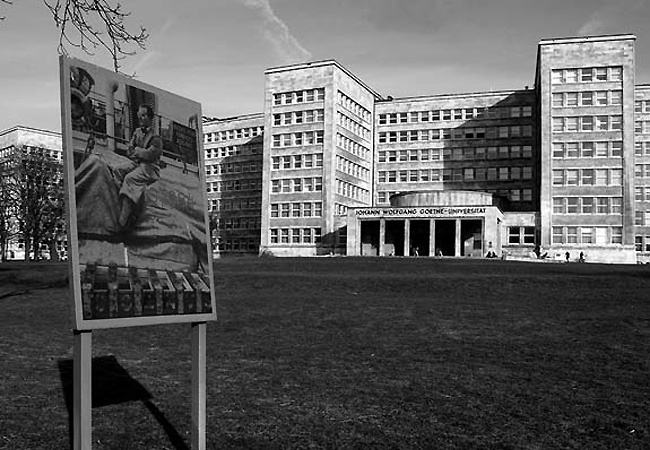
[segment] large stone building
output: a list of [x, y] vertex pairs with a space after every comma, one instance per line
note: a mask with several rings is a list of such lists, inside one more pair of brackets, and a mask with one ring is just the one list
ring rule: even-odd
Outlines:
[[333, 59], [267, 69], [263, 112], [222, 119], [205, 118], [203, 124], [207, 187], [215, 253], [221, 256], [260, 252], [281, 256], [306, 256], [324, 254], [371, 255], [432, 255], [482, 257], [488, 254], [530, 256], [535, 254], [560, 259], [577, 259], [581, 253], [590, 261], [630, 263], [650, 257], [650, 86], [635, 83], [634, 34], [544, 39], [538, 45], [536, 74], [531, 74], [531, 85], [505, 91], [394, 98], [382, 95]]
[[[382, 96], [336, 61], [321, 61], [267, 69], [265, 105], [263, 114], [205, 122], [207, 153], [238, 143], [236, 131], [252, 120], [264, 129], [263, 150], [256, 160], [261, 166], [261, 186], [245, 195], [257, 198], [261, 204], [259, 250], [277, 255], [314, 255], [333, 252], [354, 255], [424, 255], [483, 256], [488, 253], [517, 255], [546, 254], [550, 257], [577, 259], [581, 252], [590, 261], [633, 262], [650, 252], [650, 86], [634, 83], [634, 35], [610, 35], [541, 40], [539, 44], [534, 86], [508, 91], [395, 98]], [[224, 248], [252, 251], [256, 245], [228, 243]], [[228, 217], [226, 207], [214, 211], [219, 219]], [[214, 132], [233, 139], [214, 141]], [[224, 193], [211, 193], [217, 201]]]

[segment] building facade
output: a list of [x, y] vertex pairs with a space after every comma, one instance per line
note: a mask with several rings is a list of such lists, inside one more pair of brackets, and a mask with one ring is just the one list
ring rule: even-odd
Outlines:
[[206, 175], [214, 250], [217, 255], [266, 254], [281, 256], [311, 256], [324, 254], [482, 257], [488, 254], [578, 259], [581, 253], [589, 261], [628, 263], [650, 260], [650, 84], [635, 83], [635, 38], [634, 34], [543, 39], [539, 43], [533, 85], [507, 91], [479, 92], [397, 98], [382, 95], [333, 59], [266, 69], [263, 112], [224, 119], [203, 119]]

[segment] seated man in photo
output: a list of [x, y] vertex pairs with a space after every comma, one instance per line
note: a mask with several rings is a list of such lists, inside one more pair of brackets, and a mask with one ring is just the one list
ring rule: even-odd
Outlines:
[[117, 180], [121, 185], [119, 194], [120, 200], [119, 224], [122, 229], [130, 228], [135, 222], [134, 210], [141, 198], [146, 187], [160, 178], [160, 158], [162, 154], [162, 145], [160, 137], [156, 135], [152, 127], [154, 116], [153, 109], [147, 105], [140, 105], [137, 114], [139, 126], [132, 134], [127, 157], [131, 160], [113, 168], [113, 172]]

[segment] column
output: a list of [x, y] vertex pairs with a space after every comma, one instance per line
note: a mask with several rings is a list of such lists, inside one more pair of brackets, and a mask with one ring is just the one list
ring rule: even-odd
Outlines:
[[411, 256], [410, 247], [410, 219], [405, 219], [404, 226], [404, 256]]
[[380, 220], [379, 241], [379, 256], [385, 256], [385, 239], [386, 223], [385, 219], [381, 218]]
[[435, 253], [436, 246], [435, 237], [435, 226], [436, 222], [435, 219], [430, 219], [430, 228], [429, 249], [429, 256], [437, 256]]
[[461, 220], [456, 218], [455, 223], [455, 252], [454, 256], [461, 256]]

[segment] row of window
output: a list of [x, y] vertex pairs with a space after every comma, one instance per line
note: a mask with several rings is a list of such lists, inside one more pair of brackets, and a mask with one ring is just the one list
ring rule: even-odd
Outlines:
[[368, 160], [370, 152], [368, 148], [361, 144], [339, 133], [338, 132], [336, 136], [337, 142], [337, 147], [338, 147], [365, 160]]
[[591, 83], [594, 82], [622, 81], [623, 71], [621, 66], [614, 66], [612, 67], [598, 67], [575, 69], [570, 68], [566, 69], [553, 69], [551, 72], [551, 84]]
[[341, 91], [339, 90], [337, 93], [337, 103], [364, 120], [370, 124], [371, 118], [371, 112], [357, 102]]
[[271, 192], [274, 193], [310, 192], [322, 191], [322, 177], [308, 177], [306, 178], [298, 178], [276, 179], [271, 181]]
[[552, 132], [582, 132], [605, 131], [621, 131], [623, 123], [622, 115], [614, 115], [610, 116], [602, 115], [596, 116], [578, 116], [552, 117]]
[[552, 240], [553, 244], [596, 244], [600, 245], [615, 244], [622, 244], [623, 236], [623, 227], [602, 227], [580, 226], [572, 226], [560, 227], [552, 227]]
[[277, 114], [273, 114], [273, 122], [274, 126], [292, 125], [308, 123], [324, 122], [324, 109], [313, 109], [315, 110], [296, 111]]
[[370, 190], [362, 188], [344, 180], [336, 179], [336, 191], [338, 195], [349, 198], [365, 202], [370, 202]]
[[636, 134], [650, 134], [650, 121], [635, 121], [634, 124], [634, 130]]
[[500, 107], [485, 107], [463, 108], [423, 111], [402, 112], [379, 114], [379, 125], [406, 123], [411, 123], [458, 120], [467, 120], [485, 118], [487, 119], [532, 117], [532, 106], [526, 105], [524, 106]]
[[282, 203], [271, 203], [270, 216], [272, 218], [306, 217], [322, 217], [322, 202], [304, 202]]
[[213, 192], [245, 191], [251, 190], [256, 191], [261, 191], [262, 183], [261, 179], [255, 178], [253, 179], [239, 179], [222, 181], [210, 182], [206, 183], [208, 193]]
[[449, 181], [459, 182], [468, 181], [507, 181], [532, 180], [532, 167], [528, 166], [521, 167], [517, 166], [510, 167], [457, 168], [404, 170], [378, 171], [378, 182], [382, 183], [403, 182], [426, 182]]
[[635, 187], [635, 200], [638, 201], [645, 201], [650, 202], [650, 187]]
[[337, 112], [337, 124], [343, 128], [356, 135], [366, 140], [370, 140], [371, 130], [358, 121], [340, 112]]
[[232, 145], [205, 149], [206, 159], [215, 158], [219, 158], [236, 156], [247, 155], [258, 155], [262, 153], [262, 149], [263, 147], [261, 143], [254, 143], [256, 144]]
[[243, 161], [243, 162], [212, 164], [206, 164], [205, 168], [206, 170], [206, 175], [212, 175], [236, 173], [257, 173], [261, 172], [261, 163], [257, 161]]
[[[650, 236], [646, 236], [638, 235], [636, 236], [635, 237], [635, 250], [638, 252], [650, 252]], [[645, 239], [645, 243], [644, 245], [644, 241]]]
[[579, 142], [554, 142], [552, 153], [553, 158], [615, 158], [620, 158], [623, 154], [623, 145], [622, 141], [581, 141]]
[[277, 93], [273, 95], [273, 101], [274, 105], [285, 105], [307, 103], [317, 101], [324, 101], [325, 95], [324, 88], [318, 88], [314, 89], [310, 89], [294, 91], [291, 92]]
[[261, 197], [251, 197], [249, 198], [231, 198], [213, 199], [209, 199], [209, 211], [239, 211], [247, 209], [257, 209], [261, 208]]
[[337, 155], [336, 158], [336, 169], [342, 172], [363, 180], [370, 181], [370, 170], [365, 167], [350, 160], [344, 157]]
[[635, 175], [634, 173], [635, 178], [650, 178], [650, 164], [635, 164]]
[[272, 138], [272, 147], [286, 147], [293, 146], [312, 145], [323, 144], [324, 136], [324, 130], [318, 130], [316, 131], [310, 131], [291, 133], [274, 134]]
[[585, 214], [589, 215], [596, 214], [622, 214], [622, 197], [596, 197], [590, 196], [588, 197], [553, 197], [553, 214]]
[[231, 251], [238, 251], [257, 252], [259, 247], [259, 238], [253, 238], [235, 238], [215, 239], [213, 246], [214, 251], [222, 251], [226, 252]]
[[306, 244], [321, 243], [321, 228], [272, 228], [269, 230], [270, 234], [270, 244]]
[[535, 244], [535, 227], [515, 226], [510, 226], [507, 228], [508, 238], [508, 244]]
[[257, 127], [250, 127], [235, 129], [212, 132], [208, 132], [204, 133], [204, 142], [206, 143], [224, 141], [235, 139], [251, 138], [259, 135], [263, 134], [263, 129], [262, 125]]
[[650, 141], [636, 141], [635, 144], [635, 156], [650, 156]]
[[407, 130], [402, 131], [378, 132], [378, 143], [410, 142], [436, 140], [486, 139], [532, 137], [532, 125], [514, 125], [512, 126], [486, 127], [443, 129]]
[[[512, 202], [528, 202], [532, 201], [532, 189], [525, 188], [527, 189], [509, 189], [487, 190], [485, 191], [507, 199]], [[400, 192], [394, 191], [378, 191], [377, 196], [377, 200], [378, 204], [387, 204], [390, 200], [390, 196]]]
[[272, 170], [289, 169], [302, 169], [321, 168], [323, 165], [323, 153], [314, 153], [310, 154], [298, 154], [294, 155], [272, 156]]
[[587, 107], [592, 106], [611, 106], [622, 105], [623, 98], [623, 94], [622, 90], [601, 90], [597, 91], [563, 92], [557, 92], [552, 94], [552, 107], [574, 107], [583, 106]]
[[585, 169], [574, 169], [552, 170], [552, 180], [553, 186], [621, 186], [623, 179], [623, 173], [622, 169], [596, 169], [589, 168]]
[[637, 100], [639, 101], [635, 101], [635, 112], [638, 113], [650, 113], [650, 100]]
[[261, 218], [258, 216], [251, 216], [249, 217], [237, 217], [221, 218], [213, 220], [213, 222], [217, 230], [230, 230], [234, 229], [247, 230], [257, 230], [261, 229]]
[[378, 162], [411, 162], [449, 160], [473, 160], [496, 159], [505, 159], [528, 158], [532, 157], [532, 146], [528, 145], [521, 146], [517, 145], [513, 146], [467, 147], [441, 148], [413, 149], [405, 150], [378, 150]]

